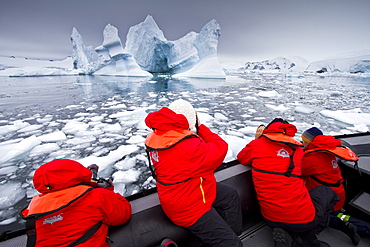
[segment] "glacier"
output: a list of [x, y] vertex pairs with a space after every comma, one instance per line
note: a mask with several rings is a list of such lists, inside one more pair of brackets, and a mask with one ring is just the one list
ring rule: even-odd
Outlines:
[[369, 54], [365, 54], [357, 56], [351, 57], [343, 57], [330, 59], [314, 62], [309, 65], [307, 69], [309, 71], [315, 71], [321, 73], [325, 72], [334, 73], [346, 72], [351, 73], [370, 73], [370, 52]]
[[103, 33], [104, 39], [103, 44], [95, 48], [95, 51], [98, 55], [98, 59], [94, 61], [91, 47], [86, 47], [83, 43], [82, 37], [74, 27], [71, 38], [73, 46], [73, 61], [74, 69], [78, 69], [80, 74], [108, 75], [133, 76], [152, 76], [152, 73], [169, 73], [183, 77], [218, 78], [226, 78], [226, 75], [222, 68], [217, 56], [217, 48], [218, 42], [221, 32], [220, 26], [216, 20], [212, 20], [203, 27], [199, 34], [193, 31], [187, 34], [183, 37], [174, 41], [168, 41], [154, 20], [149, 14], [143, 22], [131, 27], [128, 32], [124, 49], [118, 34], [118, 29], [110, 24], [106, 26]]

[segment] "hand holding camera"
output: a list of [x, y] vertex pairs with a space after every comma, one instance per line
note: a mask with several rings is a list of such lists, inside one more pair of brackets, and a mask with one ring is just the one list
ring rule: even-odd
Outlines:
[[102, 177], [96, 177], [98, 176], [98, 172], [99, 168], [96, 164], [93, 164], [87, 167], [87, 168], [92, 171], [92, 180], [97, 183], [100, 188], [104, 188], [109, 190], [113, 190], [114, 189], [113, 180], [110, 178], [106, 179]]

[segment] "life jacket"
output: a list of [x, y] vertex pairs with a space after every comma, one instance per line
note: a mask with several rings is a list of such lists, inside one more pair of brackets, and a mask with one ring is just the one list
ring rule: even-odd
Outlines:
[[[173, 185], [185, 182], [190, 180], [191, 178], [186, 179], [182, 181], [171, 183], [165, 183], [159, 180], [152, 164], [149, 152], [154, 151], [165, 150], [170, 148], [182, 141], [188, 138], [195, 137], [200, 138], [195, 133], [189, 130], [185, 129], [176, 129], [172, 130], [165, 130], [167, 131], [159, 130], [155, 130], [149, 134], [145, 141], [146, 151], [148, 157], [149, 165], [153, 178], [158, 182], [163, 185]], [[202, 182], [202, 177], [201, 180]]]
[[68, 206], [72, 203], [79, 199], [83, 196], [88, 192], [94, 188], [86, 185], [79, 185], [76, 186], [53, 192], [34, 196], [28, 207], [25, 212], [28, 216], [23, 217], [26, 219], [29, 217], [41, 217], [57, 211]]
[[313, 148], [306, 151], [305, 152], [305, 153], [320, 152], [327, 152], [333, 154], [338, 157], [345, 160], [352, 161], [358, 161], [358, 156], [349, 148], [345, 146], [336, 146], [338, 147], [334, 147], [328, 148], [330, 147], [320, 148]]
[[192, 137], [198, 137], [195, 133], [187, 129], [183, 129], [177, 128], [179, 129], [167, 130], [153, 130], [153, 132], [149, 134], [145, 141], [145, 143], [147, 150], [152, 151], [156, 151], [168, 149], [185, 139]]
[[297, 146], [303, 147], [302, 143], [296, 140], [292, 137], [284, 134], [282, 133], [266, 133], [261, 136], [263, 136], [272, 141], [277, 142], [283, 143], [288, 145], [291, 144]]
[[[328, 153], [333, 154], [337, 157], [345, 160], [358, 162], [358, 156], [349, 148], [345, 146], [338, 146], [336, 147], [323, 147], [313, 148], [305, 151], [305, 154], [313, 153], [314, 152], [324, 152]], [[343, 179], [338, 180], [336, 183], [329, 183], [321, 180], [315, 176], [311, 175], [310, 177], [317, 182], [325, 186], [332, 187], [340, 187], [343, 181]]]
[[283, 176], [300, 178], [300, 176], [298, 175], [292, 174], [292, 170], [293, 171], [295, 167], [293, 158], [295, 153], [296, 147], [301, 147], [303, 146], [300, 142], [296, 141], [293, 137], [286, 135], [282, 133], [266, 133], [261, 135], [271, 141], [285, 144], [289, 146], [293, 151], [291, 155], [289, 155], [290, 157], [290, 163], [285, 173], [276, 172], [264, 170], [259, 169], [252, 167], [253, 170], [264, 173], [279, 175], [283, 175]]
[[[21, 211], [20, 216], [26, 220], [26, 227], [28, 239], [27, 240], [27, 247], [35, 246], [36, 242], [36, 234], [35, 221], [39, 220], [45, 216], [56, 212], [67, 207], [81, 198], [94, 188], [94, 187], [87, 185], [78, 185], [72, 187], [44, 194], [34, 196], [27, 208]], [[75, 246], [85, 241], [95, 233], [101, 226], [102, 222], [100, 221], [91, 228], [83, 235], [68, 246], [69, 247]]]

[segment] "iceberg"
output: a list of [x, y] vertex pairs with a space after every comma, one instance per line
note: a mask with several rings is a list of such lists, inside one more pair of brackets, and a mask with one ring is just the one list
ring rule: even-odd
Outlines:
[[143, 22], [133, 26], [129, 30], [126, 39], [125, 47], [123, 47], [121, 40], [118, 35], [118, 29], [110, 24], [107, 24], [103, 31], [103, 43], [94, 49], [90, 46], [85, 45], [82, 37], [74, 26], [70, 39], [72, 43], [72, 57], [69, 65], [61, 67], [50, 67], [46, 65], [42, 67], [33, 67], [29, 68], [26, 66], [22, 68], [9, 66], [4, 66], [0, 71], [0, 76], [31, 76], [54, 75], [109, 75], [143, 77], [153, 77], [152, 73], [167, 73], [179, 77], [208, 78], [218, 78], [225, 79], [226, 75], [217, 57], [217, 50], [218, 40], [221, 34], [221, 29], [219, 24], [214, 19], [205, 25], [199, 33], [192, 31], [188, 33], [180, 39], [174, 41], [170, 41], [165, 38], [164, 34], [159, 28], [152, 16], [148, 15]]
[[102, 46], [98, 46], [95, 50], [98, 54], [99, 57], [96, 71], [92, 74], [97, 75], [108, 75], [131, 76], [141, 76], [145, 77], [147, 76], [151, 77], [152, 75], [148, 72], [141, 69], [131, 54], [127, 52], [123, 49], [121, 41], [118, 35], [118, 29], [110, 24], [108, 24], [105, 28], [103, 32], [104, 40]]
[[81, 36], [74, 27], [71, 38], [73, 45], [74, 68], [78, 70], [83, 74], [106, 75], [133, 76], [152, 76], [152, 73], [169, 73], [179, 77], [216, 78], [226, 78], [226, 75], [217, 57], [217, 48], [218, 42], [221, 32], [220, 26], [216, 20], [212, 20], [204, 26], [199, 34], [195, 32], [190, 32], [180, 39], [173, 41], [168, 41], [154, 20], [149, 14], [143, 22], [131, 27], [128, 32], [124, 49], [118, 34], [118, 29], [110, 24], [106, 26], [103, 33], [104, 39], [103, 44], [95, 48], [95, 52], [99, 55], [97, 61], [92, 60], [91, 48], [84, 45]]
[[151, 16], [147, 16], [145, 21], [130, 28], [127, 35], [126, 42], [126, 48], [135, 58], [140, 67], [147, 71], [154, 73], [161, 73], [168, 72], [169, 68], [167, 62], [172, 44], [165, 38], [163, 32], [159, 28]]
[[149, 15], [143, 22], [130, 28], [127, 36], [126, 45], [126, 50], [133, 55], [141, 68], [152, 73], [171, 73], [176, 76], [185, 77], [216, 78], [227, 78], [217, 57], [217, 44], [222, 30], [216, 20], [212, 20], [203, 27], [200, 33], [190, 32], [183, 37], [175, 41], [168, 41], [151, 16]]
[[93, 71], [93, 50], [92, 46], [87, 47], [84, 45], [82, 37], [78, 32], [76, 28], [73, 28], [71, 38], [71, 40], [73, 48], [73, 52], [72, 56], [73, 60], [73, 69], [80, 70], [81, 75], [82, 74], [91, 74]]
[[82, 36], [77, 32], [76, 28], [73, 28], [71, 39], [73, 47], [73, 69], [78, 70], [80, 74], [107, 75], [130, 76], [138, 76], [151, 77], [152, 75], [140, 68], [132, 56], [132, 55], [124, 51], [121, 41], [118, 35], [118, 29], [108, 23], [103, 32], [104, 40], [102, 45], [95, 48], [95, 51], [98, 55], [98, 60], [94, 61], [93, 58], [93, 50], [91, 46], [87, 47], [83, 44]]
[[199, 61], [190, 69], [182, 73], [177, 73], [174, 77], [186, 77], [209, 78], [226, 78], [226, 75], [218, 59], [217, 54], [217, 50], [218, 40], [221, 34], [221, 30], [220, 26], [217, 21], [213, 19], [203, 27], [200, 33], [196, 37], [194, 41], [194, 45], [198, 51]]

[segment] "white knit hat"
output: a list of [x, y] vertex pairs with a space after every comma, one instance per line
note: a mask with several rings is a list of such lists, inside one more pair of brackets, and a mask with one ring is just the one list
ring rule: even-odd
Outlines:
[[196, 119], [196, 113], [193, 107], [189, 102], [182, 99], [180, 99], [171, 103], [168, 108], [175, 112], [175, 113], [184, 115], [186, 118], [189, 124], [189, 128], [191, 129], [195, 129]]

